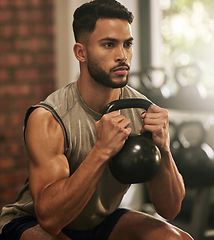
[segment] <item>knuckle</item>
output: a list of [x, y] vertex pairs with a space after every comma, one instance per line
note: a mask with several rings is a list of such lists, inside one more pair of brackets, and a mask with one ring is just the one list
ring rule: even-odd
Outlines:
[[158, 107], [153, 104], [151, 104], [149, 108], [151, 110], [156, 109], [154, 108]]
[[112, 119], [110, 121], [111, 125], [115, 128], [118, 128], [118, 124], [116, 120]]
[[122, 139], [126, 139], [125, 140], [128, 138], [129, 134], [129, 130], [128, 129], [124, 129], [122, 133]]
[[130, 129], [132, 128], [126, 128], [125, 131], [126, 129], [127, 136], [129, 136], [132, 130]]
[[169, 118], [169, 114], [167, 109], [165, 109], [164, 108], [163, 113], [164, 118], [168, 119]]
[[109, 119], [109, 118], [108, 114], [104, 114], [102, 117], [102, 120], [106, 120], [105, 121]]
[[125, 119], [125, 116], [121, 115], [120, 116], [122, 120]]
[[157, 132], [161, 132], [162, 134], [163, 128], [162, 126], [158, 126], [157, 131]]
[[162, 136], [163, 134], [163, 127], [162, 126], [158, 126], [155, 130], [156, 135], [158, 136]]
[[96, 123], [95, 121], [95, 128], [97, 128], [100, 122], [101, 121], [97, 121]]

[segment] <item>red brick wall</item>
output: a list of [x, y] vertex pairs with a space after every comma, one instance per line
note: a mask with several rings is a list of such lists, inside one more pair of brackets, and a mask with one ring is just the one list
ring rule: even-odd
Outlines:
[[6, 203], [10, 203], [14, 201], [17, 193], [23, 185], [25, 179], [27, 175], [26, 164], [23, 145], [23, 134], [22, 130], [24, 117], [26, 109], [31, 105], [36, 103], [43, 99], [51, 92], [55, 89], [55, 74], [54, 37], [53, 0], [1, 0], [0, 3], [0, 208]]

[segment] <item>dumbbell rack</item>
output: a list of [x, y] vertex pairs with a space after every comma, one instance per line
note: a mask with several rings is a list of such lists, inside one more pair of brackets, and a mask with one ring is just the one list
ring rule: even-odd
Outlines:
[[[214, 227], [210, 227], [208, 223], [210, 208], [213, 203], [211, 197], [213, 194], [214, 186], [199, 188], [190, 189], [186, 189], [186, 198], [184, 199], [183, 206], [186, 204], [186, 200], [191, 201], [192, 208], [190, 214], [189, 219], [187, 220], [179, 216], [172, 222], [175, 225], [188, 232], [197, 240], [209, 240], [214, 239]], [[170, 119], [178, 121], [180, 123], [186, 119], [186, 120], [190, 117], [209, 124], [212, 121], [214, 126], [214, 105], [210, 103], [214, 103], [214, 97], [205, 99], [194, 104], [186, 99], [182, 99], [183, 101], [180, 100], [178, 96], [171, 97], [167, 99], [161, 98], [155, 98], [153, 94], [151, 96], [144, 91], [142, 91], [147, 97], [155, 103], [162, 107], [166, 107], [169, 111]], [[214, 150], [214, 143], [213, 139], [209, 139], [213, 146], [211, 146]], [[193, 191], [195, 196], [191, 196]], [[214, 127], [213, 127], [212, 132], [214, 131]]]
[[[214, 186], [210, 185], [211, 186], [199, 186], [194, 186], [186, 188], [186, 196], [183, 202], [181, 212], [175, 219], [172, 223], [180, 228], [185, 230], [191, 234], [196, 240], [207, 240], [214, 239], [213, 225], [210, 229], [209, 223], [211, 206], [214, 204], [212, 197], [214, 192]], [[211, 131], [211, 129], [209, 126], [214, 125], [214, 114], [205, 112], [202, 114], [197, 111], [191, 111], [191, 115], [189, 111], [177, 111], [179, 110], [169, 110], [170, 123], [172, 121], [174, 125], [179, 129], [179, 126], [186, 122], [196, 121], [207, 124], [207, 129], [206, 141], [212, 144], [211, 148], [214, 148]], [[171, 136], [172, 144], [175, 137]]]

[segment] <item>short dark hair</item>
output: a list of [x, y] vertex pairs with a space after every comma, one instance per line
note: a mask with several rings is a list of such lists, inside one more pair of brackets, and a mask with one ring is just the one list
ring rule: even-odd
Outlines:
[[96, 0], [88, 2], [82, 5], [78, 8], [76, 10], [74, 13], [73, 20], [73, 29], [75, 40], [77, 43], [82, 33], [91, 33], [94, 31], [96, 23], [98, 19], [113, 18], [121, 19], [126, 20], [131, 24], [133, 20], [133, 14], [130, 12], [128, 10], [125, 6], [115, 0]]

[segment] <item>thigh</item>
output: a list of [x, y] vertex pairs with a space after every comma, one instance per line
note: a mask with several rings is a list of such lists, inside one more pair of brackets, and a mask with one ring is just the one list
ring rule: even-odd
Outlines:
[[134, 239], [137, 240], [191, 240], [193, 239], [188, 234], [183, 231], [164, 221], [144, 213], [133, 211], [129, 211], [121, 217], [115, 226], [108, 240], [119, 240], [117, 239], [130, 240]]
[[21, 240], [53, 240], [71, 240], [71, 238], [69, 238], [61, 232], [58, 236], [53, 236], [43, 230], [40, 226], [41, 225], [37, 225], [33, 227], [28, 229], [24, 232], [23, 233], [20, 239]]

